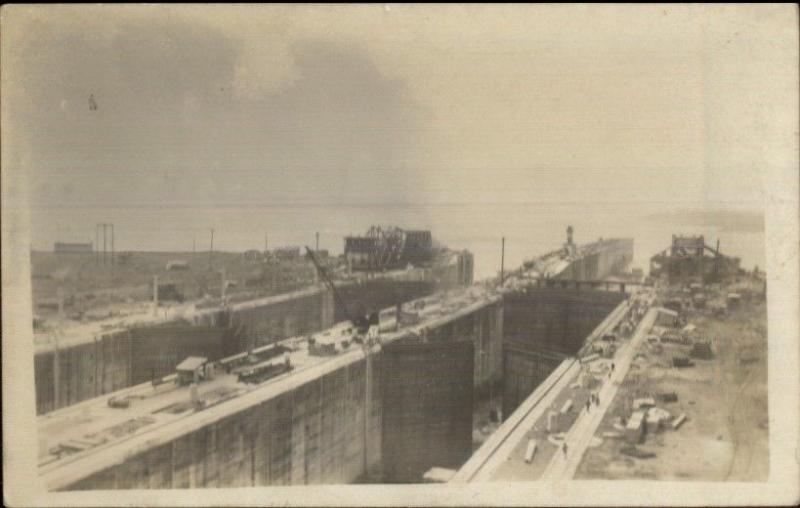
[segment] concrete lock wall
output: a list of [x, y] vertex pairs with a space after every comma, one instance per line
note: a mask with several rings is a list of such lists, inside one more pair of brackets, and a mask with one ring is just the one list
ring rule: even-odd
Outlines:
[[512, 342], [532, 347], [560, 352], [568, 355], [575, 354], [591, 331], [626, 297], [625, 293], [618, 291], [606, 291], [577, 287], [567, 288], [533, 288], [508, 294], [504, 298], [504, 342]]
[[[366, 383], [367, 368], [365, 359], [358, 361], [238, 413], [223, 416], [218, 421], [171, 441], [129, 457], [122, 463], [95, 474], [69, 486], [64, 490], [164, 488], [225, 487], [351, 483], [380, 470], [382, 414], [381, 400], [381, 353], [375, 353], [370, 360], [370, 382]], [[369, 383], [369, 407], [365, 422], [366, 387]]]
[[34, 358], [35, 389], [37, 414], [41, 414], [132, 385], [131, 350], [131, 337], [129, 331], [102, 335], [89, 342], [66, 348], [38, 352]]
[[34, 365], [38, 415], [82, 401], [172, 373], [176, 365], [188, 356], [200, 356], [216, 359], [293, 336], [317, 331], [333, 325], [333, 298], [327, 291], [242, 310], [213, 312], [199, 318], [196, 326], [176, 321], [157, 325], [136, 327], [126, 330], [102, 335], [90, 341], [56, 350], [36, 352]]
[[237, 336], [240, 340], [227, 347], [226, 353], [231, 355], [253, 348], [269, 344], [287, 338], [316, 332], [328, 328], [334, 324], [333, 308], [333, 298], [329, 292], [320, 292], [264, 306], [237, 310], [230, 314], [230, 325], [238, 329]]
[[[436, 284], [429, 280], [403, 280], [370, 279], [337, 288], [337, 290], [348, 307], [348, 313], [377, 311], [405, 302], [433, 294], [436, 289]], [[337, 305], [334, 309], [334, 322], [339, 322], [349, 319], [348, 314]]]
[[427, 331], [426, 339], [431, 342], [446, 342], [456, 340], [469, 340], [473, 345], [474, 361], [473, 385], [479, 397], [488, 391], [489, 383], [498, 384], [502, 379], [503, 351], [504, 309], [502, 301], [498, 301], [470, 314]]
[[532, 350], [524, 347], [519, 347], [514, 344], [504, 344], [504, 366], [503, 395], [502, 404], [504, 419], [511, 415], [517, 408], [541, 383], [545, 381], [567, 356], [556, 352]]
[[220, 413], [219, 420], [169, 442], [130, 454], [123, 462], [66, 487], [65, 490], [84, 489], [194, 487], [220, 487], [330, 483], [348, 483], [377, 480], [398, 481], [412, 476], [417, 480], [428, 466], [458, 467], [471, 454], [473, 399], [478, 382], [474, 378], [481, 368], [474, 363], [479, 349], [498, 366], [490, 375], [499, 377], [501, 360], [490, 356], [492, 351], [501, 351], [503, 302], [495, 302], [469, 314], [436, 325], [425, 334], [426, 346], [419, 347], [388, 344], [367, 361], [363, 358], [235, 414]]
[[614, 239], [603, 242], [602, 250], [587, 254], [573, 262], [555, 278], [559, 279], [584, 280], [602, 279], [623, 269], [632, 262], [634, 244], [632, 239]]
[[560, 363], [567, 356], [575, 355], [583, 345], [586, 338], [626, 296], [624, 292], [583, 289], [577, 286], [569, 289], [553, 288], [534, 288], [504, 295], [503, 367], [503, 415], [508, 416]]
[[131, 342], [131, 385], [147, 382], [174, 373], [176, 365], [189, 356], [199, 356], [214, 360], [220, 359], [226, 356], [226, 343], [234, 339], [234, 328], [215, 328], [174, 323], [155, 327], [134, 328], [130, 330]]
[[400, 342], [391, 344], [384, 349], [383, 370], [383, 475], [383, 482], [421, 482], [423, 474], [433, 466], [458, 468], [470, 457], [472, 446], [473, 386], [471, 379], [474, 372], [474, 346], [472, 340], [457, 340], [453, 342]]
[[[347, 318], [339, 309], [335, 309], [332, 294], [326, 290], [254, 307], [209, 313], [199, 318], [191, 333], [183, 331], [178, 321], [154, 326], [145, 326], [105, 335], [95, 340], [61, 349], [57, 355], [52, 351], [38, 352], [34, 363], [37, 399], [37, 414], [41, 414], [85, 400], [171, 373], [176, 364], [188, 356], [196, 355], [215, 358], [234, 354], [290, 337], [317, 332]], [[376, 279], [364, 284], [353, 284], [342, 287], [346, 295], [354, 295], [378, 309], [431, 294], [435, 288], [434, 282]], [[57, 356], [60, 360], [60, 370], [53, 363]], [[96, 344], [102, 340], [102, 348]]]

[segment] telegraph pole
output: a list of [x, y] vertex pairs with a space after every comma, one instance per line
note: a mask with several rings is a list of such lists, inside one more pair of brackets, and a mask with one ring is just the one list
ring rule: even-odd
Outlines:
[[99, 242], [99, 231], [100, 225], [96, 224], [95, 232], [96, 232], [95, 250], [96, 266], [99, 266], [100, 255]]
[[108, 224], [106, 223], [102, 223], [103, 229], [103, 264], [106, 265], [107, 263], [107, 228]]
[[501, 244], [501, 260], [500, 281], [500, 285], [502, 286], [504, 282], [504, 261], [505, 241], [505, 237], [502, 237]]
[[114, 243], [115, 239], [114, 234], [114, 224], [112, 223], [110, 224], [111, 228], [111, 265], [113, 266], [115, 263], [115, 252]]
[[315, 253], [317, 253], [318, 255], [319, 249], [319, 232], [316, 232], [316, 242]]
[[213, 245], [214, 233], [214, 229], [212, 228], [210, 232], [211, 233], [210, 240], [209, 262], [209, 269], [210, 269], [212, 265]]

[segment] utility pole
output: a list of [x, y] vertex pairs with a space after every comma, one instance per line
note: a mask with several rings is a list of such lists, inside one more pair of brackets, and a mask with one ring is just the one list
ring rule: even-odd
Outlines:
[[103, 229], [103, 264], [106, 265], [107, 263], [107, 228], [108, 224], [106, 223], [102, 223]]
[[501, 244], [501, 262], [500, 281], [500, 285], [502, 286], [504, 282], [504, 261], [505, 241], [505, 237], [502, 237]]
[[156, 274], [153, 279], [153, 303], [154, 305], [153, 310], [153, 314], [157, 316], [158, 304], [158, 277]]
[[214, 233], [214, 229], [212, 228], [210, 232], [211, 233], [210, 240], [209, 262], [209, 268], [210, 270], [212, 265], [213, 245]]
[[63, 326], [64, 318], [64, 293], [63, 286], [59, 286], [57, 290], [58, 306], [58, 314], [59, 326]]
[[220, 271], [221, 275], [221, 300], [223, 305], [226, 305], [226, 292], [227, 288], [226, 271], [224, 265]]
[[96, 266], [99, 266], [100, 253], [99, 246], [99, 231], [100, 225], [96, 224], [95, 232], [96, 232], [95, 250]]
[[315, 253], [319, 254], [319, 232], [316, 232], [316, 242]]
[[265, 255], [268, 251], [268, 233], [265, 232]]
[[112, 223], [110, 224], [111, 230], [111, 265], [113, 266], [115, 263], [115, 252], [114, 243], [115, 239], [114, 234], [114, 224]]

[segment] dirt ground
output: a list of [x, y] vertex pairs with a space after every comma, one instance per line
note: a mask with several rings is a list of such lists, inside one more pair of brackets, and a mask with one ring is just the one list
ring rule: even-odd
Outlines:
[[[263, 296], [292, 290], [313, 283], [314, 269], [305, 259], [267, 263], [246, 260], [243, 253], [215, 252], [212, 258], [213, 268], [209, 268], [209, 253], [129, 252], [116, 253], [116, 265], [98, 264], [94, 254], [57, 255], [51, 252], [33, 251], [31, 255], [32, 289], [35, 311], [40, 317], [55, 315], [58, 287], [63, 288], [67, 315], [116, 304], [149, 301], [152, 297], [153, 276], [159, 276], [159, 284], [175, 284], [178, 291], [189, 301], [209, 295], [219, 295], [221, 291], [221, 268], [226, 269], [226, 279], [233, 284], [226, 293], [233, 298], [239, 295]], [[167, 263], [175, 260], [187, 262], [188, 271], [166, 271]], [[323, 262], [331, 268], [338, 263], [338, 258], [328, 258]]]
[[[576, 478], [690, 480], [766, 481], [769, 473], [768, 436], [766, 307], [764, 300], [754, 296], [723, 316], [713, 316], [706, 310], [691, 310], [687, 312], [688, 322], [695, 325], [699, 334], [711, 339], [714, 356], [709, 360], [693, 359], [693, 367], [673, 368], [671, 359], [674, 354], [688, 355], [692, 347], [675, 344], [661, 344], [662, 348], [644, 345], [595, 436], [602, 437], [604, 432], [620, 432], [614, 425], [620, 416], [629, 417], [634, 398], [675, 392], [679, 399], [675, 402], [657, 402], [658, 407], [669, 412], [673, 419], [684, 413], [688, 418], [676, 431], [668, 421], [662, 430], [649, 429], [639, 450], [655, 453], [655, 458], [633, 458], [619, 452], [627, 443], [621, 438], [605, 438], [600, 446], [588, 449], [577, 471]], [[728, 289], [720, 288], [720, 294], [727, 294]]]

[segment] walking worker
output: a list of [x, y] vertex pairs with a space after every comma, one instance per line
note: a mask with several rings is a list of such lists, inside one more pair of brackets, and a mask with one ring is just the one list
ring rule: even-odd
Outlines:
[[591, 399], [588, 399], [586, 402], [586, 408], [587, 414], [590, 410], [591, 404]]
[[611, 366], [611, 371], [613, 372], [615, 368], [615, 365], [612, 361]]
[[562, 449], [563, 455], [566, 459], [567, 453], [567, 445], [566, 441], [565, 441], [562, 446]]

